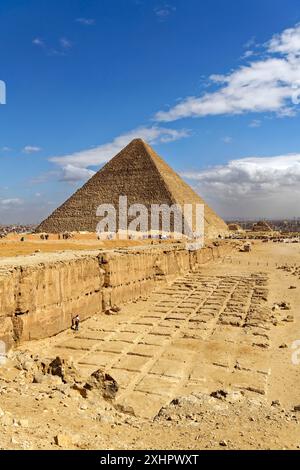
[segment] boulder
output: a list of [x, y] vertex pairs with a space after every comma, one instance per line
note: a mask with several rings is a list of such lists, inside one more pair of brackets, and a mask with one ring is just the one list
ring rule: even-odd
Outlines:
[[60, 377], [63, 382], [66, 383], [74, 383], [81, 382], [81, 378], [78, 371], [77, 370], [74, 365], [59, 357], [57, 357], [49, 364], [47, 372], [48, 373], [52, 375]]
[[95, 390], [100, 392], [103, 398], [111, 400], [115, 398], [118, 391], [119, 387], [117, 383], [110, 375], [99, 369], [92, 374], [87, 382], [84, 387], [87, 390]]

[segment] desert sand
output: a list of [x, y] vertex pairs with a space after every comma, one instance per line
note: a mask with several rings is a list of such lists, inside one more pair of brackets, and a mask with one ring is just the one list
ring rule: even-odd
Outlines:
[[[50, 253], [80, 250], [96, 250], [126, 247], [143, 246], [176, 243], [176, 240], [159, 240], [155, 239], [135, 240], [98, 240], [97, 235], [92, 233], [82, 234], [76, 233], [73, 238], [66, 240], [58, 239], [58, 235], [52, 234], [49, 235], [49, 240], [41, 240], [40, 235], [36, 234], [28, 234], [22, 235], [12, 234], [0, 240], [0, 258], [19, 256], [26, 255], [31, 255], [39, 252], [44, 253]], [[24, 241], [20, 240], [24, 237]]]
[[[224, 258], [209, 263], [156, 290], [148, 297], [123, 306], [111, 315], [97, 315], [83, 322], [78, 333], [70, 329], [51, 338], [25, 343], [9, 354], [8, 362], [0, 368], [1, 409], [0, 414], [1, 448], [28, 449], [166, 449], [300, 449], [300, 366], [296, 350], [291, 349], [294, 342], [300, 339], [300, 249], [299, 244], [267, 243], [256, 241], [250, 253], [240, 252], [236, 249]], [[66, 361], [57, 376], [50, 373], [49, 363], [58, 356]], [[99, 369], [110, 375], [104, 378], [91, 379], [91, 374]]]

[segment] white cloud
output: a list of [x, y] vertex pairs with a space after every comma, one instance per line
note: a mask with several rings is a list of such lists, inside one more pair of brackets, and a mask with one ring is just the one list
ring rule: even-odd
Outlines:
[[298, 56], [300, 55], [300, 24], [297, 24], [295, 27], [284, 30], [281, 34], [276, 35], [267, 43], [268, 51], [276, 53], [289, 54], [293, 55]]
[[34, 153], [40, 152], [43, 149], [39, 148], [41, 147], [28, 145], [24, 147], [22, 151], [25, 153], [29, 154]]
[[300, 154], [285, 155], [269, 157], [254, 157], [232, 160], [224, 165], [216, 166], [196, 172], [186, 172], [181, 175], [195, 183], [200, 194], [212, 202], [214, 206], [218, 206], [219, 211], [227, 217], [247, 216], [286, 217], [299, 216], [300, 206]]
[[68, 164], [62, 169], [62, 173], [60, 179], [60, 180], [72, 183], [79, 181], [87, 180], [92, 177], [95, 173], [94, 171], [87, 169], [74, 166], [70, 164]]
[[262, 120], [255, 119], [251, 121], [249, 125], [250, 128], [258, 128], [260, 127], [262, 122], [260, 121]]
[[155, 15], [156, 15], [160, 22], [161, 21], [165, 21], [170, 15], [176, 11], [176, 7], [168, 4], [164, 4], [164, 5], [157, 7], [154, 10]]
[[92, 25], [96, 24], [95, 23], [95, 20], [91, 18], [87, 18], [81, 17], [83, 18], [77, 18], [76, 21], [77, 22], [87, 26]]
[[256, 39], [254, 35], [253, 37], [248, 40], [244, 45], [244, 49], [248, 49], [247, 50], [251, 48], [256, 47]]
[[229, 136], [225, 136], [227, 137], [222, 138], [222, 140], [225, 144], [229, 144], [233, 142], [233, 138]]
[[253, 56], [255, 54], [254, 51], [250, 50], [249, 50], [245, 51], [245, 52], [242, 57], [244, 59], [248, 59], [248, 58]]
[[64, 37], [60, 38], [60, 41], [59, 41], [62, 48], [63, 49], [70, 49], [72, 46], [72, 42], [66, 38]]
[[10, 199], [0, 199], [0, 206], [5, 209], [9, 209], [13, 207], [18, 206], [22, 204], [23, 204], [23, 200], [18, 198], [12, 198]]
[[37, 37], [38, 38], [34, 38], [32, 42], [35, 45], [41, 47], [45, 47], [45, 43], [42, 39]]
[[264, 55], [258, 60], [250, 62], [248, 65], [240, 67], [227, 75], [212, 75], [209, 80], [218, 90], [206, 93], [199, 97], [192, 96], [186, 98], [169, 110], [158, 112], [155, 117], [156, 122], [169, 122], [188, 117], [201, 117], [211, 115], [230, 114], [275, 112], [280, 115], [292, 116], [296, 111], [296, 106], [299, 102], [300, 88], [300, 24], [285, 31], [279, 35], [274, 36], [265, 46]]
[[38, 37], [34, 39], [33, 39], [32, 43], [36, 46], [39, 47], [44, 50], [45, 53], [50, 56], [62, 56], [66, 55], [67, 51], [72, 48], [73, 44], [70, 40], [65, 37], [63, 37], [59, 38], [57, 47], [55, 46], [50, 45], [47, 43], [42, 39]]
[[[70, 172], [75, 175], [75, 168], [78, 169], [78, 175], [80, 175], [79, 169], [85, 169], [90, 166], [98, 166], [108, 161], [119, 152], [135, 138], [142, 138], [151, 144], [172, 142], [190, 135], [189, 131], [185, 129], [177, 130], [155, 126], [150, 127], [140, 127], [117, 137], [112, 141], [94, 148], [85, 150], [62, 156], [53, 157], [49, 160], [63, 167], [66, 175], [70, 174]], [[88, 176], [86, 172], [84, 176]]]
[[43, 173], [37, 176], [32, 178], [29, 182], [32, 185], [38, 185], [47, 183], [49, 181], [53, 180], [57, 180], [61, 174], [61, 171], [53, 170], [51, 170]]

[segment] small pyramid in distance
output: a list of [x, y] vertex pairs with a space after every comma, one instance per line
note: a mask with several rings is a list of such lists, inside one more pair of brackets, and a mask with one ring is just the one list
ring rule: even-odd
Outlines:
[[182, 206], [186, 204], [204, 204], [205, 236], [211, 239], [227, 233], [228, 229], [226, 224], [203, 200], [146, 142], [139, 138], [133, 140], [68, 199], [37, 227], [36, 232], [60, 233], [67, 232], [95, 232], [99, 219], [96, 215], [97, 207], [102, 204], [112, 204], [117, 209], [119, 205], [119, 196], [128, 196], [128, 207], [133, 204], [144, 204], [150, 212], [151, 204], [165, 204], [169, 205], [178, 204]]

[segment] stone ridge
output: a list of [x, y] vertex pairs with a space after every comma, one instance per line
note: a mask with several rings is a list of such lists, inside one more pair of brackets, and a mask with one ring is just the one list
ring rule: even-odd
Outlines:
[[218, 236], [220, 233], [228, 230], [226, 223], [214, 212], [196, 192], [155, 152], [147, 143], [143, 144], [146, 146], [150, 155], [158, 169], [158, 170], [174, 199], [176, 203], [182, 206], [185, 204], [203, 204], [205, 207], [205, 212], [204, 216], [205, 220], [205, 231], [207, 235]]
[[161, 286], [190, 271], [214, 259], [221, 258], [229, 253], [235, 245], [223, 241], [189, 253], [182, 244], [158, 246], [138, 247], [121, 250], [89, 251], [85, 252], [39, 253], [33, 256], [25, 256], [0, 260], [0, 340], [5, 342], [7, 349], [22, 342], [52, 336], [71, 327], [73, 317], [78, 314], [82, 320], [106, 311], [115, 305], [119, 306], [148, 296], [156, 287]]
[[95, 232], [99, 220], [96, 216], [97, 207], [101, 204], [112, 204], [118, 208], [119, 195], [127, 195], [129, 206], [136, 203], [143, 204], [150, 210], [151, 204], [164, 204], [171, 205], [175, 203], [180, 204], [188, 203], [193, 204], [205, 204], [205, 231], [209, 238], [213, 238], [227, 231], [227, 227], [224, 221], [214, 213], [194, 191], [158, 156], [154, 150], [141, 139], [135, 139], [101, 169], [86, 183], [37, 227], [37, 232], [61, 233], [65, 231], [82, 231]]

